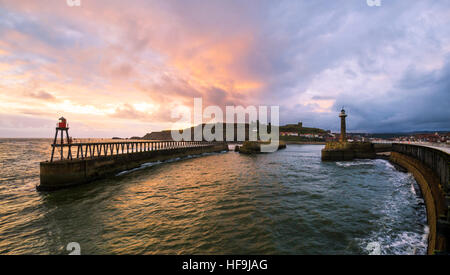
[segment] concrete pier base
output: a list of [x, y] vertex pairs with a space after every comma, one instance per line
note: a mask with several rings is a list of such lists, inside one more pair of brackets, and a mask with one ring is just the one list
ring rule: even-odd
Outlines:
[[321, 152], [321, 157], [322, 161], [350, 161], [356, 159], [373, 159], [382, 158], [387, 159], [383, 156], [379, 153], [385, 152], [389, 152], [392, 148], [392, 144], [375, 144], [368, 142], [355, 142], [351, 143], [347, 142], [327, 142], [325, 148]]
[[363, 143], [335, 142], [328, 142], [323, 150], [322, 149], [321, 155], [322, 161], [349, 161], [355, 159], [373, 159], [377, 158], [373, 143]]
[[179, 157], [184, 157], [190, 155], [198, 155], [202, 153], [228, 151], [228, 146], [224, 143], [220, 143], [200, 147], [182, 148], [171, 149], [142, 152], [137, 152], [133, 153], [82, 159], [66, 160], [50, 162], [40, 162], [40, 184], [36, 188], [40, 191], [49, 191], [86, 183], [113, 175], [119, 172], [139, 167], [144, 163], [156, 161], [162, 161]]

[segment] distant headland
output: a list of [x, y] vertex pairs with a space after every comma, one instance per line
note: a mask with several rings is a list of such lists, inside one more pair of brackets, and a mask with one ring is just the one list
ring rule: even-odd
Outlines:
[[[381, 140], [395, 142], [417, 142], [450, 143], [450, 132], [446, 131], [415, 131], [413, 132], [371, 133], [363, 133], [347, 132], [346, 137], [349, 142], [376, 142]], [[295, 124], [287, 124], [279, 127], [280, 140], [285, 142], [288, 144], [326, 144], [326, 142], [339, 141], [340, 136], [340, 132], [333, 132], [330, 130], [312, 127], [304, 127], [302, 122]], [[133, 136], [128, 138], [114, 137], [111, 139], [120, 140], [172, 140], [171, 131], [169, 130], [164, 130], [162, 131], [155, 131], [148, 133], [141, 137], [139, 136]], [[245, 124], [245, 131], [248, 131], [249, 124]], [[191, 133], [193, 133], [195, 127], [201, 127], [198, 125], [191, 128]], [[226, 127], [226, 123], [223, 124], [224, 130]], [[202, 124], [203, 127], [208, 124]], [[234, 125], [236, 130], [237, 124]]]

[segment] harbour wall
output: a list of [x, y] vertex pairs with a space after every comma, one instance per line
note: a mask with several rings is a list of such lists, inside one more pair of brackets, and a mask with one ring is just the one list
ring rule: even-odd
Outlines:
[[321, 151], [321, 155], [322, 161], [349, 161], [355, 159], [374, 159], [379, 157], [376, 153], [384, 152], [388, 152], [392, 150], [392, 144], [376, 144], [368, 142], [356, 142], [352, 143], [348, 142], [327, 142], [325, 148]]
[[420, 187], [425, 202], [427, 213], [427, 222], [429, 227], [428, 246], [428, 254], [448, 253], [450, 246], [449, 217], [449, 199], [450, 183], [449, 185], [450, 159], [449, 154], [438, 149], [423, 146], [407, 144], [393, 144], [390, 159], [391, 162], [404, 168], [413, 175]]
[[169, 149], [114, 155], [91, 158], [45, 162], [40, 162], [40, 184], [36, 188], [41, 191], [49, 191], [86, 183], [113, 175], [119, 172], [139, 167], [144, 163], [157, 161], [161, 161], [191, 155], [198, 155], [203, 153], [228, 151], [228, 146], [224, 143], [215, 144], [197, 147]]

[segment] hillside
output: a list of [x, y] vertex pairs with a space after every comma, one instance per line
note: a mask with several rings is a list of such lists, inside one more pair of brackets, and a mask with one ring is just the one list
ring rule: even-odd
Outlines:
[[[290, 132], [302, 134], [319, 134], [323, 135], [327, 134], [327, 131], [322, 129], [317, 128], [303, 127], [301, 122], [297, 124], [290, 124], [283, 126], [279, 126], [279, 132]], [[145, 140], [172, 140], [171, 133], [170, 129], [158, 132], [152, 132], [145, 135], [142, 139]], [[245, 130], [245, 139], [248, 140], [248, 135], [249, 123], [244, 124]], [[295, 137], [284, 137], [281, 139], [292, 140], [299, 140], [305, 138]], [[233, 126], [235, 134], [235, 140], [237, 137], [237, 125], [236, 122]], [[194, 127], [191, 127], [191, 137], [194, 141]], [[223, 126], [224, 132], [224, 141], [225, 139], [226, 129], [226, 125], [224, 122]], [[197, 126], [195, 127], [204, 127], [205, 123]], [[307, 139], [311, 141], [311, 138]]]
[[324, 134], [328, 131], [318, 128], [303, 127], [303, 125], [301, 122], [297, 124], [289, 124], [284, 126], [280, 126], [279, 132], [290, 132], [302, 134]]

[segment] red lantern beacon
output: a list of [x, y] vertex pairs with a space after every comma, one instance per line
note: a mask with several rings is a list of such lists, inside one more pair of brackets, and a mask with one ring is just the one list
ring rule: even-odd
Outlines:
[[67, 128], [68, 130], [68, 126], [67, 121], [64, 117], [60, 117], [62, 118], [59, 118], [59, 121], [57, 125], [57, 128], [60, 128], [65, 130]]
[[[71, 143], [71, 139], [69, 138], [68, 129], [69, 131], [69, 126], [66, 119], [63, 117], [61, 117], [56, 125], [56, 130], [53, 144], [52, 145], [52, 150], [51, 161], [53, 161], [54, 153], [56, 147], [60, 147], [61, 159], [62, 161], [64, 158], [63, 154], [63, 150], [64, 146], [68, 146], [68, 158], [71, 158], [71, 147], [68, 145]], [[59, 131], [61, 133], [60, 136], [60, 143], [57, 142], [58, 135]], [[65, 131], [67, 140], [66, 145], [64, 142], [64, 133]]]

